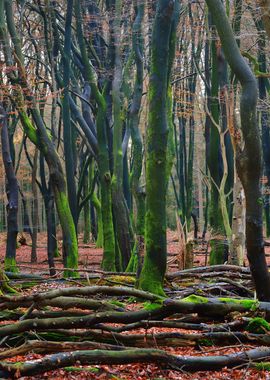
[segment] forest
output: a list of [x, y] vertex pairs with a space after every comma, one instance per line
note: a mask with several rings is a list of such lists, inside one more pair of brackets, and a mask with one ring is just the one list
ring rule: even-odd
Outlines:
[[270, 379], [270, 59], [270, 0], [0, 0], [0, 248], [0, 379], [110, 379], [114, 380], [147, 379]]

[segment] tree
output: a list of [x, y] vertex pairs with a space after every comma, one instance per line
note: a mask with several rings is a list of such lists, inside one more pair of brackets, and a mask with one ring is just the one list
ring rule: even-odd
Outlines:
[[247, 63], [241, 54], [221, 0], [205, 0], [213, 16], [222, 44], [226, 58], [231, 68], [242, 87], [242, 91], [240, 105], [241, 127], [243, 138], [244, 146], [239, 144], [237, 148], [236, 159], [236, 165], [238, 174], [244, 188], [246, 200], [246, 235], [247, 255], [259, 300], [270, 300], [270, 279], [265, 257], [263, 235], [262, 204], [262, 196], [260, 182], [260, 178], [262, 170], [262, 160], [260, 136], [257, 125], [256, 110], [258, 92], [256, 79], [253, 74]]
[[175, 6], [174, 1], [168, 0], [158, 0], [156, 14], [153, 27], [151, 51], [151, 61], [149, 85], [149, 111], [146, 147], [146, 205], [145, 228], [145, 257], [143, 266], [139, 281], [139, 287], [157, 294], [163, 294], [163, 281], [166, 269], [167, 250], [166, 243], [166, 220], [167, 158], [168, 122], [167, 104], [168, 84], [170, 68], [169, 63], [170, 48], [175, 48], [170, 45], [170, 40]]
[[5, 169], [6, 181], [6, 192], [8, 201], [7, 208], [7, 240], [6, 245], [5, 268], [6, 271], [14, 272], [18, 271], [16, 264], [16, 251], [17, 241], [18, 225], [17, 221], [18, 207], [18, 197], [19, 191], [18, 184], [13, 165], [10, 152], [8, 130], [8, 117], [6, 112], [2, 106], [0, 106], [0, 126], [1, 132], [2, 154]]

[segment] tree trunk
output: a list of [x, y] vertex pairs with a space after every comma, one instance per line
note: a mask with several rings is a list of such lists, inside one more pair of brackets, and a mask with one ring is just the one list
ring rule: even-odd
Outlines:
[[237, 171], [245, 192], [246, 202], [246, 234], [247, 254], [257, 294], [258, 300], [270, 300], [270, 279], [265, 257], [264, 248], [262, 210], [262, 196], [260, 182], [260, 178], [262, 170], [262, 163], [260, 137], [257, 125], [256, 110], [258, 93], [256, 80], [248, 64], [242, 56], [234, 36], [223, 5], [220, 0], [206, 0], [208, 6], [213, 16], [223, 47], [226, 58], [230, 66], [236, 77], [240, 81], [242, 88], [242, 92], [240, 106], [241, 126], [244, 143], [244, 148], [238, 144], [236, 158]]
[[3, 161], [5, 170], [6, 182], [6, 191], [8, 202], [7, 207], [7, 240], [6, 244], [5, 267], [6, 271], [14, 272], [18, 271], [16, 264], [16, 249], [17, 241], [18, 225], [17, 221], [18, 205], [18, 185], [14, 170], [10, 152], [9, 139], [8, 134], [7, 115], [3, 107], [1, 105], [0, 110], [0, 124], [1, 132], [2, 154]]
[[115, 59], [114, 76], [112, 86], [113, 116], [114, 123], [113, 138], [113, 149], [114, 167], [112, 183], [112, 195], [116, 234], [121, 255], [121, 261], [124, 269], [126, 269], [131, 256], [131, 247], [129, 229], [130, 222], [128, 210], [123, 191], [123, 164], [122, 141], [122, 131], [123, 127], [122, 118], [121, 89], [122, 77], [122, 70], [120, 46], [121, 26], [121, 16], [122, 0], [116, 0], [115, 5], [115, 10], [113, 27], [115, 50]]
[[245, 203], [245, 198], [243, 188], [237, 173], [235, 173], [235, 177], [233, 195], [233, 202], [234, 206], [233, 210], [232, 229], [232, 239], [230, 252], [229, 259], [229, 263], [236, 265], [243, 266], [244, 262], [245, 244], [245, 216], [246, 212]]
[[36, 252], [37, 248], [37, 244], [38, 222], [38, 191], [36, 181], [37, 174], [38, 158], [38, 150], [35, 146], [35, 151], [34, 155], [32, 171], [32, 181], [33, 203], [33, 209], [32, 226], [33, 224], [32, 233], [32, 240], [31, 259], [31, 263], [33, 263], [37, 262], [37, 254]]
[[163, 281], [166, 269], [167, 252], [166, 233], [166, 197], [167, 183], [166, 179], [167, 171], [167, 140], [168, 136], [167, 103], [169, 64], [169, 59], [170, 37], [173, 20], [174, 6], [174, 2], [167, 0], [158, 0], [156, 15], [153, 28], [152, 41], [151, 64], [149, 86], [149, 115], [147, 132], [146, 183], [146, 219], [145, 223], [146, 243], [146, 251], [145, 258], [141, 274], [139, 280], [139, 287], [145, 290], [158, 294], [163, 294]]
[[67, 184], [68, 200], [76, 230], [77, 229], [78, 213], [77, 207], [75, 175], [73, 151], [73, 141], [71, 120], [70, 107], [69, 96], [70, 74], [70, 65], [71, 43], [72, 19], [73, 4], [73, 0], [68, 0], [67, 5], [65, 27], [65, 38], [63, 52], [63, 93], [62, 108], [63, 130], [64, 149]]

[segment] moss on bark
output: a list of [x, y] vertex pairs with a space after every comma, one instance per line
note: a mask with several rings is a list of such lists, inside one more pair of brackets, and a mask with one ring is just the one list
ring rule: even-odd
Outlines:
[[151, 63], [149, 87], [149, 113], [146, 148], [146, 205], [145, 228], [145, 258], [142, 270], [139, 279], [139, 288], [164, 296], [163, 286], [163, 282], [166, 269], [167, 251], [166, 236], [166, 198], [167, 182], [166, 180], [168, 171], [167, 160], [168, 118], [167, 107], [168, 83], [170, 70], [169, 65], [169, 61], [170, 41], [173, 21], [174, 3], [167, 0], [160, 0], [158, 2], [152, 37], [152, 44]]

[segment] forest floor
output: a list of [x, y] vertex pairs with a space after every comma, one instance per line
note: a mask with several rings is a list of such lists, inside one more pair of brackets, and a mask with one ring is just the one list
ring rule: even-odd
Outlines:
[[[94, 365], [90, 367], [81, 366], [77, 365], [77, 371], [74, 370], [70, 371], [62, 369], [46, 372], [41, 375], [30, 376], [26, 377], [18, 377], [21, 379], [65, 379], [69, 380], [74, 379], [91, 379], [132, 380], [157, 379], [202, 380], [206, 379], [210, 380], [219, 379], [227, 380], [232, 379], [246, 380], [261, 379], [270, 379], [270, 371], [258, 371], [247, 366], [235, 369], [224, 368], [218, 371], [201, 371], [193, 373], [181, 372], [172, 370], [162, 369], [154, 364], [139, 364], [115, 365]], [[46, 234], [40, 233], [38, 240], [38, 247], [37, 254], [39, 263], [31, 264], [30, 260], [31, 250], [30, 244], [31, 240], [25, 233], [26, 241], [29, 245], [23, 245], [17, 249], [17, 262], [21, 272], [44, 275], [44, 279], [48, 273], [47, 255], [46, 248]], [[246, 345], [239, 342], [239, 345], [222, 347], [218, 346], [204, 347], [159, 347], [169, 353], [181, 356], [186, 355], [200, 356], [217, 355], [224, 355], [242, 351], [256, 346]], [[80, 235], [79, 243], [80, 263], [79, 268], [83, 270], [95, 270], [99, 272], [102, 255], [102, 249], [97, 249], [94, 244], [86, 244], [82, 243], [82, 238]], [[171, 272], [177, 270], [177, 264], [175, 260], [179, 247], [177, 236], [176, 232], [168, 231], [168, 270]], [[27, 294], [54, 289], [59, 287], [63, 287], [63, 283], [50, 281], [35, 285], [31, 290], [21, 291]], [[20, 356], [16, 356], [8, 360], [11, 362], [18, 362], [29, 361], [41, 358], [42, 355], [29, 352], [28, 354]], [[201, 247], [195, 257], [195, 266], [203, 266], [209, 263], [205, 254], [206, 247]], [[0, 259], [3, 263], [5, 251], [5, 234], [0, 234]], [[154, 327], [146, 331], [149, 333], [172, 332], [173, 329]], [[63, 267], [60, 259], [56, 259], [56, 267], [58, 271], [58, 276], [61, 277]], [[76, 286], [76, 281], [69, 282], [64, 286]], [[175, 328], [173, 331], [181, 333], [182, 329]], [[270, 253], [270, 248], [267, 246], [267, 253]], [[145, 329], [140, 329], [140, 333], [144, 333]], [[198, 331], [189, 331], [189, 333], [198, 333]], [[129, 331], [128, 334], [134, 333], [134, 331]], [[133, 305], [128, 305], [131, 309]], [[155, 348], [159, 348], [157, 343]]]

